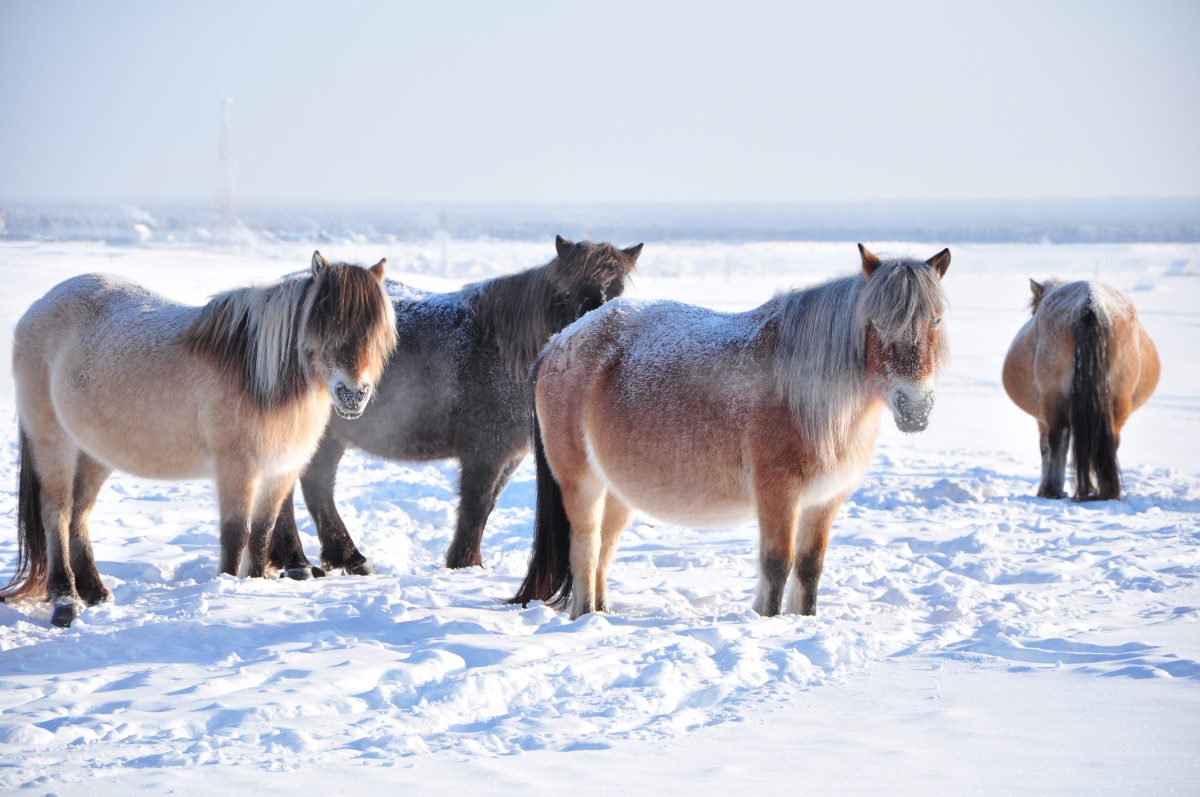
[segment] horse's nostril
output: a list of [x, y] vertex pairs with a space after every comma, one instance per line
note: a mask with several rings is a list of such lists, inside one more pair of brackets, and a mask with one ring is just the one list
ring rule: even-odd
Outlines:
[[335, 387], [335, 394], [340, 402], [349, 406], [356, 406], [362, 403], [368, 398], [370, 391], [370, 387], [366, 387], [356, 390], [350, 388], [343, 384], [340, 384]]

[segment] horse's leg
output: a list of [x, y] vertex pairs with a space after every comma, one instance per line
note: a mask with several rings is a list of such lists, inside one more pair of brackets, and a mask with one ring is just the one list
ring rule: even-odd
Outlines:
[[796, 556], [792, 587], [788, 600], [788, 612], [811, 616], [816, 614], [817, 591], [832, 524], [838, 510], [849, 493], [844, 493], [826, 504], [802, 509], [796, 535]]
[[338, 465], [346, 450], [346, 445], [328, 430], [317, 450], [300, 479], [301, 486], [306, 506], [317, 530], [321, 546], [321, 562], [326, 570], [341, 570], [350, 575], [372, 575], [375, 569], [358, 550], [337, 510], [334, 498], [335, 481]]
[[487, 520], [493, 510], [499, 494], [507, 483], [521, 458], [493, 460], [489, 459], [482, 461], [461, 460], [460, 493], [456, 530], [448, 551], [446, 564], [448, 568], [461, 568], [482, 565], [481, 542]]
[[262, 478], [257, 492], [255, 506], [250, 527], [247, 551], [248, 566], [246, 575], [252, 578], [260, 578], [265, 576], [271, 532], [275, 525], [283, 502], [290, 494], [298, 473], [293, 473], [280, 477]]
[[561, 484], [564, 508], [571, 525], [569, 558], [572, 577], [573, 600], [571, 606], [571, 620], [596, 610], [596, 578], [599, 562], [601, 543], [600, 525], [605, 499], [605, 491], [599, 482], [588, 477], [569, 484]]
[[599, 555], [599, 563], [596, 576], [596, 607], [598, 611], [607, 611], [607, 571], [615, 554], [617, 540], [632, 518], [633, 510], [611, 493], [606, 495], [601, 526], [601, 545]]
[[303, 550], [294, 513], [294, 484], [283, 501], [270, 537], [268, 558], [271, 566], [281, 571], [283, 575], [294, 580], [305, 580], [326, 575], [322, 569], [313, 566]]
[[760, 580], [753, 608], [759, 615], [774, 616], [781, 613], [786, 582], [793, 565], [797, 520], [799, 512], [799, 501], [791, 479], [784, 475], [770, 475], [756, 474], [757, 509], [760, 532]]
[[77, 460], [73, 487], [71, 519], [69, 528], [71, 568], [74, 573], [76, 589], [81, 599], [89, 606], [105, 601], [112, 601], [112, 596], [102, 582], [96, 564], [90, 540], [88, 520], [101, 487], [111, 473], [111, 469], [80, 451]]
[[1042, 478], [1037, 495], [1044, 498], [1063, 498], [1067, 495], [1064, 489], [1066, 458], [1069, 446], [1071, 430], [1069, 422], [1068, 405], [1065, 399], [1061, 397], [1047, 398], [1043, 403], [1043, 420], [1039, 418], [1040, 445], [1042, 460]]
[[231, 575], [238, 575], [243, 552], [250, 537], [249, 521], [255, 498], [256, 478], [242, 463], [218, 463], [217, 486], [220, 520], [220, 572]]
[[56, 440], [30, 438], [33, 456], [40, 482], [41, 516], [46, 538], [47, 566], [47, 599], [54, 606], [50, 622], [58, 627], [68, 627], [83, 607], [75, 582], [74, 573], [69, 560], [70, 544], [70, 522], [75, 461], [78, 451], [64, 439]]
[[[30, 481], [37, 486], [37, 495], [20, 495], [18, 511], [38, 512], [37, 521], [28, 516], [25, 534], [41, 534], [44, 542], [46, 596], [53, 606], [51, 623], [60, 627], [68, 627], [83, 607], [77, 591], [70, 559], [70, 524], [74, 478], [79, 451], [74, 441], [60, 423], [52, 399], [49, 375], [43, 363], [33, 364], [19, 352], [14, 352], [13, 364], [20, 430], [23, 437], [22, 468], [29, 466], [31, 473], [21, 479], [23, 488], [31, 486], [25, 479], [31, 476]], [[33, 522], [40, 522], [41, 529], [31, 528]], [[31, 571], [30, 578], [41, 576]]]
[[68, 627], [84, 607], [76, 588], [74, 573], [69, 560], [70, 544], [70, 525], [74, 474], [79, 451], [54, 419], [47, 424], [41, 424], [38, 430], [29, 429], [29, 439], [37, 475], [40, 483], [41, 517], [46, 539], [47, 569], [47, 598], [53, 606], [51, 621], [57, 627]]

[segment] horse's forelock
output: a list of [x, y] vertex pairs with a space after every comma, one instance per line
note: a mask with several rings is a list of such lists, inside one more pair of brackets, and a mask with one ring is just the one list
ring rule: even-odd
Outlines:
[[357, 365], [368, 368], [378, 375], [396, 343], [396, 327], [393, 307], [378, 279], [365, 268], [345, 263], [335, 263], [312, 281], [310, 303], [306, 321], [314, 343], [325, 349], [355, 346]]
[[625, 275], [633, 268], [634, 259], [609, 242], [596, 243], [585, 241], [575, 245], [566, 257], [560, 257], [551, 262], [549, 271], [557, 284], [566, 289], [575, 288], [583, 284], [590, 284], [603, 287], [618, 281], [622, 283]]
[[938, 275], [923, 261], [904, 259], [885, 261], [863, 285], [859, 295], [858, 312], [861, 320], [872, 325], [882, 341], [887, 344], [914, 337], [918, 322], [941, 315], [945, 306], [945, 299]]

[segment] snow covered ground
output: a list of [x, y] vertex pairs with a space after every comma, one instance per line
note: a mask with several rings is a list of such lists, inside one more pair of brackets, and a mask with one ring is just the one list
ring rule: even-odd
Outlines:
[[[1096, 793], [1191, 793], [1200, 774], [1200, 392], [1200, 244], [1020, 245], [956, 245], [946, 284], [952, 358], [927, 432], [904, 437], [886, 417], [875, 462], [836, 520], [815, 618], [758, 618], [750, 610], [756, 572], [756, 529], [691, 530], [639, 520], [622, 538], [610, 584], [611, 613], [570, 620], [542, 606], [504, 607], [525, 571], [535, 485], [528, 461], [501, 498], [484, 540], [485, 568], [450, 573], [441, 567], [455, 508], [456, 466], [386, 463], [352, 453], [343, 462], [338, 483], [341, 512], [379, 575], [297, 582], [218, 578], [215, 499], [208, 483], [156, 483], [118, 474], [104, 487], [91, 522], [99, 566], [116, 602], [89, 610], [67, 632], [51, 628], [44, 604], [0, 605], [0, 791], [28, 793], [227, 792], [234, 788], [312, 787], [339, 794], [384, 785], [430, 792], [526, 792], [552, 783], [591, 792], [724, 793], [744, 784], [820, 793]], [[1035, 424], [1008, 401], [998, 381], [1002, 356], [1027, 313], [1028, 276], [1100, 277], [1130, 293], [1163, 358], [1163, 379], [1154, 398], [1126, 426], [1121, 451], [1127, 494], [1123, 501], [1083, 505], [1033, 498], [1039, 469]], [[246, 251], [0, 242], [0, 342], [7, 351], [12, 326], [30, 302], [68, 275], [100, 270], [121, 273], [184, 301], [303, 267], [312, 249], [288, 244]], [[781, 289], [852, 271], [858, 264], [852, 243], [648, 244], [631, 293], [741, 310]], [[386, 254], [391, 276], [432, 289], [544, 262], [553, 254], [550, 241], [323, 244], [326, 256], [370, 262]], [[15, 560], [15, 416], [8, 368], [0, 378], [0, 414], [5, 424], [0, 469], [0, 576], [8, 578]], [[941, 246], [869, 243], [877, 250], [929, 256]], [[305, 548], [316, 557], [315, 531], [300, 511]]]

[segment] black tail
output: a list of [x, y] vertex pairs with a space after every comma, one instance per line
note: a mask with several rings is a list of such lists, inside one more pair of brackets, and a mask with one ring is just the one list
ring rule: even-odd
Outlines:
[[1116, 499], [1120, 497], [1121, 479], [1117, 458], [1117, 445], [1112, 426], [1112, 405], [1108, 373], [1110, 329], [1091, 306], [1084, 306], [1072, 325], [1075, 342], [1075, 355], [1070, 402], [1070, 416], [1075, 474], [1075, 501]]
[[[542, 600], [556, 608], [564, 608], [570, 600], [573, 582], [570, 567], [570, 522], [564, 508], [561, 489], [549, 467], [542, 442], [540, 427], [535, 406], [533, 413], [533, 440], [537, 479], [537, 492], [533, 546], [528, 572], [516, 595], [507, 603], [525, 605], [534, 600]], [[537, 364], [535, 364], [532, 379], [536, 385]]]
[[0, 600], [13, 600], [44, 592], [47, 582], [47, 561], [46, 540], [41, 511], [40, 481], [34, 468], [32, 452], [27, 435], [22, 429], [19, 434], [18, 499], [17, 523], [18, 543], [18, 559], [15, 573], [7, 586], [0, 590]]

